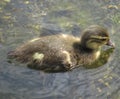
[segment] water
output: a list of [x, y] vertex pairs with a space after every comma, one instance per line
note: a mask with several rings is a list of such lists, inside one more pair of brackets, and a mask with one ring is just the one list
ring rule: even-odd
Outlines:
[[[92, 0], [92, 2], [87, 0], [55, 0], [28, 0], [30, 1], [24, 0], [1, 0], [0, 3], [0, 64], [1, 62], [0, 69], [0, 99], [119, 99], [120, 97], [120, 55], [120, 44], [119, 46], [120, 38], [119, 40], [120, 35], [119, 31], [120, 31], [119, 25], [120, 25], [120, 0]], [[41, 71], [34, 70], [27, 68], [25, 64], [21, 64], [16, 62], [9, 63], [7, 57], [7, 53], [23, 43], [33, 38], [37, 37], [41, 35], [49, 35], [58, 33], [63, 32], [69, 34], [73, 34], [74, 36], [78, 36], [80, 31], [92, 24], [96, 24], [101, 25], [105, 27], [109, 30], [111, 38], [117, 46], [111, 55], [109, 60], [107, 63], [100, 67], [92, 69], [77, 68], [72, 71], [68, 72], [60, 73], [45, 73]]]

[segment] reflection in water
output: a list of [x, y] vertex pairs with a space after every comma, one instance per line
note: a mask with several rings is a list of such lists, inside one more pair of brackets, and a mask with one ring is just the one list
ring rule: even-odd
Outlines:
[[[62, 0], [36, 0], [32, 1], [32, 0], [27, 1], [23, 0], [1, 0], [0, 3], [0, 64], [1, 62], [0, 69], [0, 98], [3, 99], [62, 99], [116, 99], [120, 99], [120, 68], [119, 64], [120, 56], [120, 48], [119, 43], [120, 41], [119, 36], [120, 38], [119, 30], [120, 32], [119, 23], [119, 16], [120, 6], [119, 8], [120, 0], [93, 0], [93, 2], [80, 0], [79, 1], [71, 0], [70, 1], [66, 0], [60, 1]], [[100, 59], [101, 62], [97, 65], [105, 64], [97, 68], [91, 69], [79, 68], [72, 70], [74, 71], [59, 73], [47, 73], [40, 71], [33, 70], [28, 68], [23, 64], [16, 63], [7, 63], [7, 53], [11, 50], [22, 44], [23, 42], [27, 41], [32, 38], [40, 36], [40, 31], [44, 32], [55, 33], [64, 32], [64, 33], [77, 35], [81, 30], [92, 24], [98, 24], [103, 25], [109, 29], [111, 37], [115, 41], [116, 47], [112, 54], [112, 49], [105, 50], [107, 54], [102, 54], [101, 58], [102, 57], [108, 57], [111, 53], [110, 59], [106, 60], [102, 60], [103, 58]], [[76, 32], [72, 33], [74, 32], [76, 28]]]
[[101, 52], [100, 58], [97, 60], [96, 59], [96, 63], [95, 61], [92, 65], [87, 65], [84, 67], [91, 69], [92, 68], [96, 68], [102, 66], [107, 63], [109, 59], [111, 54], [113, 53], [114, 49], [115, 48], [111, 48], [106, 50], [105, 50]]

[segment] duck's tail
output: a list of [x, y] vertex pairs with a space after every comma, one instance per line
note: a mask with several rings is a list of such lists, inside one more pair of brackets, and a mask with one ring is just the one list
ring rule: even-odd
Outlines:
[[16, 60], [17, 56], [18, 57], [15, 52], [16, 51], [11, 51], [7, 53], [7, 59], [9, 60], [6, 60], [10, 63], [13, 63], [13, 60]]
[[28, 59], [24, 54], [20, 52], [15, 50], [16, 51], [12, 51], [8, 52], [7, 58], [11, 60], [12, 59], [18, 61], [22, 63], [24, 63], [28, 61]]
[[13, 59], [17, 57], [17, 55], [15, 51], [10, 51], [9, 53], [8, 51], [7, 58], [9, 59]]

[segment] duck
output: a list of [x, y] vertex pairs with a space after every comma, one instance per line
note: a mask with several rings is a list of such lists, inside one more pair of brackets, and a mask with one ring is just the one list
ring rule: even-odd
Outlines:
[[28, 41], [15, 49], [15, 50], [9, 52], [8, 55], [9, 58], [22, 63], [26, 63], [28, 67], [32, 68], [37, 69], [48, 71], [50, 70], [57, 71], [61, 70], [68, 71], [78, 67], [89, 65], [90, 65], [96, 61], [97, 60], [98, 60], [101, 54], [101, 50], [103, 45], [112, 46], [110, 47], [115, 48], [115, 46], [113, 42], [111, 40], [108, 32], [107, 29], [101, 26], [97, 25], [92, 25], [90, 26], [84, 30], [83, 31], [81, 36], [80, 37], [76, 37], [71, 35], [61, 33], [61, 34], [52, 35], [48, 36], [44, 36], [32, 39], [33, 40]]

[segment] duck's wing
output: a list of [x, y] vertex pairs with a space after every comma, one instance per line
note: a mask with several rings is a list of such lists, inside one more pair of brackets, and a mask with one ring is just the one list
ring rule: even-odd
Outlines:
[[60, 41], [57, 36], [49, 36], [45, 37], [37, 38], [30, 40], [30, 41], [15, 49], [15, 50], [8, 53], [8, 58], [17, 60], [18, 61], [23, 62], [27, 62], [32, 60], [34, 56], [35, 58], [36, 56], [37, 55], [42, 55], [42, 57], [44, 53], [45, 55], [45, 56], [49, 57], [50, 55], [53, 56], [51, 55], [55, 56], [55, 53], [59, 50], [59, 46], [60, 47], [62, 43]]
[[[33, 54], [37, 52], [41, 52], [39, 51], [43, 52], [42, 51], [46, 49], [44, 48], [48, 49], [46, 48], [47, 46], [39, 39], [35, 39], [33, 40], [32, 40], [18, 47], [13, 51], [10, 51], [8, 54], [8, 58], [10, 59], [14, 59], [21, 62], [26, 62], [30, 61], [33, 57]], [[45, 46], [46, 46], [45, 48], [44, 46]]]

